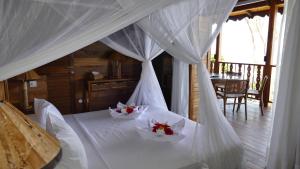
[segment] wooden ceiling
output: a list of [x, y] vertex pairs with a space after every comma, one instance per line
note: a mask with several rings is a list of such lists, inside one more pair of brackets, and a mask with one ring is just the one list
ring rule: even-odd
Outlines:
[[278, 12], [281, 12], [282, 14], [284, 4], [284, 0], [239, 0], [235, 7], [230, 15], [229, 19], [232, 20], [240, 20], [246, 17], [252, 18], [255, 16], [262, 16], [269, 15], [269, 10], [270, 12], [271, 5], [276, 5], [278, 8]]

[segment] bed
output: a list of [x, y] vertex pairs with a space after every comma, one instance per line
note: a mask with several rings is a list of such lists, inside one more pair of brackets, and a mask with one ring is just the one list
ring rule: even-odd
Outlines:
[[[196, 123], [190, 120], [186, 119], [185, 126], [182, 132], [186, 137], [178, 143], [169, 143], [157, 142], [150, 140], [145, 140], [140, 136], [136, 130], [136, 120], [129, 120], [113, 119], [110, 115], [108, 110], [97, 111], [70, 115], [64, 115], [64, 118], [67, 122], [77, 133], [84, 145], [87, 155], [89, 169], [181, 169], [194, 168], [201, 169], [201, 167], [195, 167], [195, 165], [200, 166], [204, 163], [195, 163], [195, 159], [192, 152], [194, 131]], [[158, 108], [153, 107], [149, 107], [149, 109], [140, 116], [137, 120], [144, 121], [148, 119], [155, 119], [163, 122], [166, 121], [172, 123], [184, 118], [176, 114], [168, 111], [164, 111]], [[201, 126], [198, 130], [201, 138]], [[198, 152], [202, 152], [201, 147], [198, 147]], [[201, 145], [201, 140], [200, 138], [198, 144]], [[29, 116], [34, 119], [34, 115]]]

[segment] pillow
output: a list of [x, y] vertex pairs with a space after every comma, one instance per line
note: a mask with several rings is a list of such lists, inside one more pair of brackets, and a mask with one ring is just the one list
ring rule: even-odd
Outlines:
[[63, 120], [62, 120], [55, 115], [51, 113], [49, 113], [47, 117], [47, 131], [55, 136], [60, 142], [60, 143], [62, 150], [62, 155], [61, 159], [56, 166], [55, 169], [87, 169], [88, 167], [87, 158], [85, 150], [83, 145], [80, 139], [73, 129]]
[[51, 113], [56, 116], [60, 119], [64, 121], [64, 119], [60, 112], [59, 111], [54, 105], [47, 101], [43, 99], [34, 99], [34, 110], [37, 117], [39, 123], [42, 128], [46, 129], [46, 119], [49, 113]]

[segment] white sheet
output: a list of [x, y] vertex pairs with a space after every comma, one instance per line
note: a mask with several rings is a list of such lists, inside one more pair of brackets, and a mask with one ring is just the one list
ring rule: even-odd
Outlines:
[[[194, 163], [191, 151], [194, 129], [194, 122], [188, 122], [182, 133], [186, 134], [186, 138], [176, 144], [155, 142], [148, 140], [144, 140], [140, 137], [135, 129], [135, 121], [133, 120], [128, 121], [115, 119], [111, 118], [107, 110], [73, 115], [78, 123], [89, 136], [89, 139], [92, 141], [95, 148], [107, 164], [110, 169], [178, 169]], [[139, 119], [155, 118], [156, 120], [163, 121], [167, 121], [171, 123], [183, 118], [173, 113], [167, 112], [162, 113], [161, 109], [149, 108], [148, 111], [141, 115]]]
[[96, 151], [89, 138], [82, 130], [81, 128], [75, 120], [73, 115], [64, 115], [64, 118], [66, 121], [74, 130], [78, 135], [82, 142], [85, 148], [86, 153], [88, 161], [88, 169], [109, 169], [106, 165], [100, 154]]
[[[98, 111], [64, 116], [65, 119], [77, 133], [84, 144], [88, 158], [89, 169], [180, 169], [184, 168], [193, 169], [201, 169], [201, 167], [191, 167], [195, 162], [192, 151], [193, 137], [194, 136], [195, 122], [186, 119], [186, 124], [183, 133], [186, 137], [177, 144], [157, 142], [149, 140], [144, 140], [140, 137], [135, 128], [135, 120], [128, 120], [114, 119], [110, 117], [108, 110], [101, 110], [103, 111]], [[167, 121], [171, 123], [176, 122], [182, 118], [182, 117], [174, 113], [162, 110], [158, 108], [150, 107], [147, 111], [142, 114], [137, 120], [155, 119], [162, 122]], [[235, 152], [235, 147], [228, 148], [228, 152], [221, 152], [212, 155], [224, 156], [224, 160], [229, 160], [236, 161], [228, 154]], [[199, 134], [198, 135], [197, 141], [201, 142], [201, 135], [202, 131], [201, 126], [198, 129]], [[200, 146], [197, 151], [200, 152], [200, 156], [203, 155], [202, 147]]]

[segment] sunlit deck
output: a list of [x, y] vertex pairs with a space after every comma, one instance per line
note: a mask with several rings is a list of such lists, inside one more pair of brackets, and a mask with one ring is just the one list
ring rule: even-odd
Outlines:
[[265, 112], [264, 116], [261, 116], [258, 104], [258, 102], [249, 100], [248, 105], [248, 119], [246, 122], [245, 119], [244, 109], [243, 105], [238, 113], [232, 113], [232, 106], [227, 106], [227, 118], [241, 139], [242, 140], [245, 151], [244, 161], [245, 169], [264, 169], [266, 162], [266, 157], [267, 147], [271, 134], [272, 122], [271, 103], [268, 108], [265, 108]]

